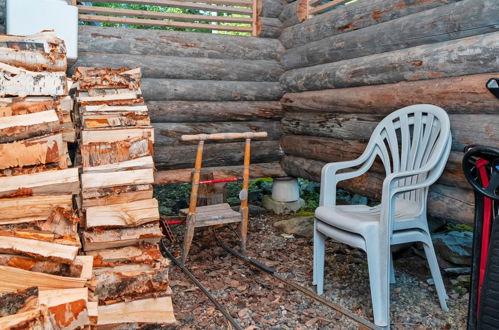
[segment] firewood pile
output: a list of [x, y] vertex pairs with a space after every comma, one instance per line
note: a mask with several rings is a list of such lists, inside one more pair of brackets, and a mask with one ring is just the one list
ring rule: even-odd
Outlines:
[[161, 256], [157, 243], [163, 235], [160, 229], [158, 203], [153, 197], [152, 189], [154, 166], [152, 155], [154, 138], [154, 132], [140, 89], [141, 74], [140, 69], [105, 69], [77, 67], [73, 77], [77, 91], [78, 119], [81, 128], [79, 140], [81, 154], [78, 158], [82, 168], [81, 179], [81, 204], [84, 216], [82, 235], [84, 253], [94, 258], [93, 276], [89, 284], [92, 300], [98, 301], [97, 325], [110, 326], [124, 323], [143, 324], [170, 324], [175, 322], [168, 278], [168, 261]]
[[0, 35], [0, 242], [0, 329], [42, 329], [83, 328], [89, 324], [88, 290], [85, 286], [92, 275], [93, 256], [78, 256], [81, 245], [77, 228], [80, 219], [73, 206], [75, 196], [79, 191], [78, 169], [71, 166], [67, 142], [74, 140], [75, 134], [71, 120], [72, 100], [68, 95], [69, 83], [65, 73], [67, 65], [64, 43], [50, 31], [27, 37]]

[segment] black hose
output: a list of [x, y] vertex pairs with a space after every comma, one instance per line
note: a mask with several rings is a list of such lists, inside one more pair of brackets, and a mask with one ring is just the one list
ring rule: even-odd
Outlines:
[[192, 282], [198, 286], [201, 290], [209, 299], [224, 316], [232, 325], [235, 329], [240, 330], [244, 330], [237, 322], [229, 313], [208, 291], [191, 272], [170, 253], [166, 247], [163, 240], [161, 240], [161, 244], [163, 248], [163, 251], [168, 258], [188, 276]]

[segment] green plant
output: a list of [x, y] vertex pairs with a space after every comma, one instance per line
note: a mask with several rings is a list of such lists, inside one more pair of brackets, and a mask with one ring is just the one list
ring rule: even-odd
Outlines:
[[473, 228], [471, 225], [459, 223], [460, 224], [447, 224], [446, 229], [448, 231], [468, 232], [473, 232]]

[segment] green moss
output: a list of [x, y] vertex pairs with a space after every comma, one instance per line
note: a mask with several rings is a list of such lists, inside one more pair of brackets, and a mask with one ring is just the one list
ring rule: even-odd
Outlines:
[[460, 224], [448, 224], [446, 227], [447, 231], [451, 231], [466, 232], [473, 232], [473, 228], [471, 225], [459, 223]]

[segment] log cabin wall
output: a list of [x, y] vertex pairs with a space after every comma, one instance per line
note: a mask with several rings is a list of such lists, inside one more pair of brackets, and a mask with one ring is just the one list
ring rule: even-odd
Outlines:
[[[281, 20], [286, 27], [279, 38], [286, 50], [281, 59], [285, 71], [280, 80], [282, 88], [287, 92], [282, 99], [285, 115], [282, 121], [284, 134], [281, 145], [285, 153], [282, 163], [288, 174], [320, 181], [321, 167], [327, 162], [353, 159], [362, 152], [376, 124], [391, 111], [415, 103], [431, 103], [446, 109], [450, 115], [453, 132], [452, 152], [445, 172], [439, 181], [430, 190], [429, 206], [432, 216], [469, 223], [473, 221], [474, 201], [472, 191], [464, 179], [460, 165], [464, 146], [471, 143], [499, 146], [499, 101], [486, 90], [485, 83], [489, 78], [499, 76], [499, 3], [495, 0], [360, 0], [354, 3], [305, 20], [298, 17], [301, 13], [299, 3], [287, 4], [281, 14]], [[382, 167], [376, 166], [368, 175], [343, 184], [343, 188], [378, 199], [384, 172]]]
[[[279, 144], [282, 110], [279, 101], [283, 94], [279, 79], [284, 71], [278, 61], [284, 49], [276, 39], [203, 33], [117, 28], [94, 26], [80, 26], [79, 37], [79, 57], [75, 66], [117, 67], [141, 67], [143, 75], [142, 93], [148, 107], [155, 131], [155, 147], [154, 158], [157, 169], [161, 171], [159, 182], [164, 183], [183, 181], [190, 181], [190, 172], [177, 170], [193, 168], [197, 144], [180, 143], [180, 135], [188, 134], [224, 132], [269, 131], [269, 138], [252, 142], [252, 163], [264, 163], [256, 167], [263, 170], [260, 176], [270, 175], [275, 172], [282, 173], [279, 164], [282, 154]], [[243, 142], [218, 143], [205, 144], [203, 167], [243, 165]]]
[[6, 0], [0, 0], [0, 34], [4, 34], [6, 30], [6, 23], [5, 19], [6, 13]]

